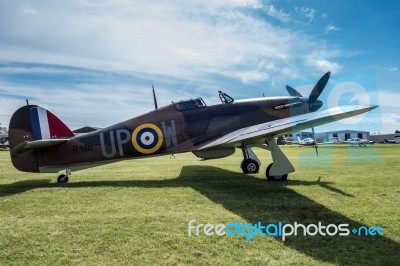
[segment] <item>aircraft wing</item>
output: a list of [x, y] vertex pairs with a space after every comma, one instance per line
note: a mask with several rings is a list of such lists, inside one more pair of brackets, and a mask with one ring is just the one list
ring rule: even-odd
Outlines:
[[20, 154], [29, 150], [46, 148], [51, 147], [62, 144], [68, 141], [70, 139], [43, 139], [45, 140], [30, 141], [26, 141], [19, 144], [11, 150], [11, 155], [16, 155]]
[[348, 106], [344, 106], [332, 108], [325, 110], [291, 117], [277, 120], [256, 125], [240, 129], [232, 132], [224, 136], [214, 140], [202, 146], [198, 150], [220, 147], [239, 146], [257, 144], [263, 143], [269, 137], [290, 132], [295, 132], [333, 122], [367, 112], [378, 107], [379, 106], [370, 106], [364, 105], [358, 106], [350, 105]]

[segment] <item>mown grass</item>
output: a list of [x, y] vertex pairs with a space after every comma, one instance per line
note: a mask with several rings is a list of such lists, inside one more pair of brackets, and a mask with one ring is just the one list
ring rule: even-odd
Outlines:
[[[319, 148], [320, 157], [316, 157], [313, 149], [307, 147], [287, 146], [282, 148], [296, 167], [296, 172], [289, 176], [289, 181], [284, 183], [266, 182], [263, 172], [272, 159], [262, 150], [255, 150], [263, 162], [262, 171], [255, 175], [245, 175], [240, 171], [241, 153], [237, 152], [234, 156], [212, 161], [199, 161], [191, 154], [178, 154], [175, 159], [161, 157], [126, 161], [73, 173], [68, 184], [58, 184], [55, 180], [56, 175], [23, 173], [13, 169], [7, 151], [0, 151], [0, 264], [9, 265], [104, 265], [189, 264], [206, 265], [210, 264], [233, 265], [255, 264], [284, 265], [292, 264], [325, 265], [397, 265], [400, 260], [400, 190], [399, 171], [400, 145], [376, 145], [364, 148], [341, 146]], [[295, 223], [349, 223], [351, 227], [378, 225], [384, 228], [384, 236], [310, 237], [301, 236], [290, 237], [284, 242], [280, 238], [256, 236], [252, 241], [246, 241], [244, 236], [187, 236], [188, 221], [195, 218], [197, 223], [226, 224], [237, 221], [241, 223], [274, 222]]]

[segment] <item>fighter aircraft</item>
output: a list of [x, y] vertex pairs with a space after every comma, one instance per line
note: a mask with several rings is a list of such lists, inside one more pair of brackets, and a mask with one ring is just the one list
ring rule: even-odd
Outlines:
[[10, 152], [13, 165], [19, 170], [29, 172], [54, 173], [65, 170], [58, 178], [58, 182], [67, 182], [70, 174], [74, 171], [127, 159], [191, 152], [201, 159], [213, 159], [225, 157], [233, 154], [237, 148], [242, 150], [243, 156], [241, 167], [244, 173], [258, 173], [261, 162], [252, 151], [251, 147], [260, 147], [271, 152], [273, 162], [266, 169], [266, 179], [273, 181], [283, 181], [287, 179], [288, 174], [295, 171], [294, 167], [275, 142], [275, 138], [286, 133], [303, 130], [367, 112], [378, 106], [340, 106], [318, 112], [323, 103], [318, 99], [330, 77], [329, 71], [315, 85], [307, 99], [291, 87], [288, 91], [293, 96], [270, 97], [236, 100], [221, 91], [219, 95], [222, 103], [210, 106], [206, 105], [202, 98], [198, 98], [174, 102], [158, 109], [155, 93], [154, 96], [155, 110], [120, 123], [86, 134], [75, 136], [63, 122], [49, 111], [39, 106], [27, 104], [16, 111], [12, 116], [9, 127]]

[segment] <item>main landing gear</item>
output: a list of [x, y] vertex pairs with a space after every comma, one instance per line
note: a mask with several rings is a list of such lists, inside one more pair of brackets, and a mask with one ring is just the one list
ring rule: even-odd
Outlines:
[[69, 180], [69, 175], [73, 174], [72, 173], [70, 169], [68, 168], [66, 168], [65, 173], [66, 174], [62, 174], [58, 176], [57, 181], [59, 183], [67, 183]]
[[[268, 181], [286, 181], [289, 173], [296, 171], [291, 163], [275, 142], [274, 137], [266, 140], [266, 145], [258, 145], [256, 146], [271, 152], [273, 162], [267, 167], [266, 172], [266, 176]], [[241, 164], [241, 167], [244, 173], [258, 173], [261, 162], [250, 148], [246, 146], [242, 147], [242, 151], [244, 159]]]
[[252, 173], [250, 174], [257, 173], [259, 170], [261, 163], [260, 161], [251, 149], [243, 146], [242, 151], [244, 159], [241, 164], [241, 167], [244, 173]]

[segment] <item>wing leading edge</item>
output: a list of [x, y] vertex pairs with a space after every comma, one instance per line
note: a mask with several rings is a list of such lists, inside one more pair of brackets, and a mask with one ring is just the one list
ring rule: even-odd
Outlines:
[[199, 148], [198, 150], [213, 148], [220, 146], [239, 146], [263, 143], [267, 137], [292, 132], [300, 131], [305, 129], [322, 125], [361, 114], [377, 108], [379, 106], [371, 106], [363, 105], [359, 106], [351, 105], [345, 106], [332, 108], [322, 111], [305, 114], [269, 122], [256, 125], [234, 131]]

